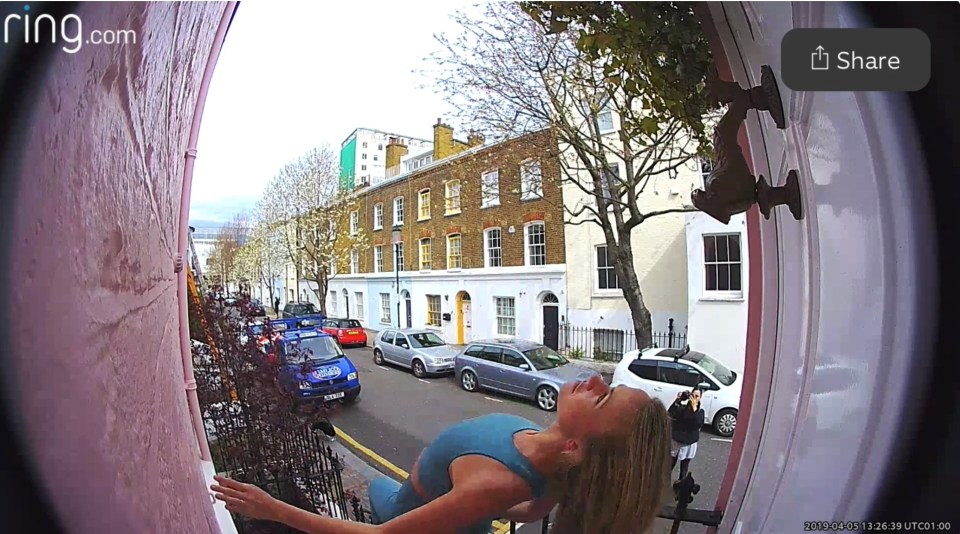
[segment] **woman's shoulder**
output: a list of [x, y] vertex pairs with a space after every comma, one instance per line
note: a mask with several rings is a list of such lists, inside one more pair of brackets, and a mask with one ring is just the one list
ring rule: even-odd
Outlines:
[[517, 431], [527, 429], [542, 430], [541, 426], [525, 418], [511, 414], [503, 413], [492, 413], [466, 420], [456, 426], [461, 426], [495, 428], [508, 428]]

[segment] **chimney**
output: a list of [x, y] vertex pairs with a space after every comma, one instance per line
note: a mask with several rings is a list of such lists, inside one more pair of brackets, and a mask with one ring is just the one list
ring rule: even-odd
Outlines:
[[455, 153], [454, 149], [455, 147], [452, 127], [443, 123], [441, 118], [437, 118], [437, 123], [434, 127], [433, 149], [434, 153], [433, 160], [438, 161], [447, 158]]
[[390, 169], [400, 165], [402, 156], [408, 155], [408, 147], [401, 142], [397, 137], [390, 137], [386, 146], [385, 163], [385, 168]]
[[485, 140], [484, 136], [479, 133], [475, 131], [471, 131], [468, 136], [467, 143], [470, 148], [477, 147], [483, 145]]

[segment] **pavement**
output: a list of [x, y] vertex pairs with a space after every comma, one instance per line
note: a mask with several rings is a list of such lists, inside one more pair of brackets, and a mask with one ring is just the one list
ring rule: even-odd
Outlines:
[[[349, 483], [358, 489], [362, 501], [366, 501], [365, 480], [380, 474], [399, 480], [405, 478], [422, 449], [447, 426], [469, 418], [493, 412], [510, 413], [524, 417], [542, 426], [548, 426], [555, 418], [555, 413], [541, 411], [531, 402], [490, 392], [467, 393], [450, 375], [418, 379], [407, 370], [393, 367], [380, 367], [373, 363], [372, 350], [368, 347], [344, 350], [358, 369], [363, 390], [357, 403], [338, 410], [331, 418], [340, 433], [337, 441], [343, 448], [344, 461], [358, 479]], [[691, 506], [698, 509], [713, 509], [729, 453], [732, 440], [718, 437], [709, 429], [704, 429], [699, 443], [698, 454], [691, 464], [691, 471], [702, 488]], [[678, 532], [685, 534], [698, 534], [706, 532], [706, 527], [685, 523]], [[659, 520], [652, 532], [665, 534], [670, 531], [671, 522]], [[540, 524], [521, 526], [516, 532], [528, 534], [540, 533]]]

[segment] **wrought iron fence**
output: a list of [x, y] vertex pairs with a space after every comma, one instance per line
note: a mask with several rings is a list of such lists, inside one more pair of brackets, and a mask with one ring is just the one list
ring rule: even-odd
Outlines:
[[[579, 327], [568, 323], [560, 326], [560, 353], [571, 358], [619, 362], [623, 354], [632, 350], [647, 348], [638, 346], [638, 338], [634, 330], [607, 329], [603, 328]], [[651, 346], [663, 348], [683, 348], [687, 343], [686, 329], [682, 332], [674, 332], [673, 321], [671, 318], [667, 332], [653, 332]]]
[[[202, 333], [201, 340], [194, 340], [193, 357], [198, 397], [213, 462], [218, 473], [258, 486], [282, 501], [315, 513], [343, 519], [355, 519], [351, 496], [344, 491], [342, 478], [343, 462], [325, 442], [319, 425], [330, 413], [324, 406], [299, 410], [275, 384], [276, 366], [261, 352], [254, 335], [244, 336], [245, 325], [238, 325], [209, 299], [204, 303], [196, 295], [191, 304], [192, 321]], [[233, 515], [239, 534], [252, 534], [288, 532], [288, 528], [276, 523], [252, 520], [239, 515]]]

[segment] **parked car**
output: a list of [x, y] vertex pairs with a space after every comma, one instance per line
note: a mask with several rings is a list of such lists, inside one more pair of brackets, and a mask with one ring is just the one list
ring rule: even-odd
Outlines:
[[472, 392], [481, 389], [489, 389], [534, 400], [541, 409], [551, 411], [556, 409], [560, 388], [567, 382], [584, 380], [601, 375], [596, 370], [570, 362], [552, 349], [539, 343], [516, 339], [479, 341], [471, 343], [457, 357], [455, 363], [455, 374], [464, 390]]
[[307, 316], [320, 315], [320, 312], [314, 304], [310, 302], [288, 302], [284, 307], [280, 318], [289, 318]]
[[641, 351], [635, 350], [627, 352], [616, 367], [612, 382], [613, 386], [622, 385], [642, 390], [652, 397], [660, 399], [667, 408], [676, 400], [678, 393], [698, 387], [703, 391], [701, 403], [705, 413], [705, 424], [713, 425], [715, 432], [724, 437], [732, 436], [735, 431], [742, 387], [742, 377], [716, 360], [701, 352], [692, 351], [688, 349], [651, 348]]
[[244, 310], [248, 317], [264, 317], [267, 315], [263, 306], [259, 299], [251, 299], [248, 304], [247, 308]]
[[396, 364], [411, 369], [414, 375], [420, 378], [433, 374], [449, 373], [454, 370], [454, 361], [459, 351], [458, 347], [450, 346], [439, 336], [433, 331], [422, 329], [385, 329], [375, 337], [374, 346], [374, 360], [376, 364], [381, 365], [388, 363]]
[[366, 346], [367, 342], [367, 338], [366, 333], [359, 321], [355, 319], [329, 318], [323, 321], [323, 330], [338, 340], [343, 347], [350, 346]]
[[284, 331], [272, 345], [272, 349], [268, 356], [278, 363], [277, 387], [291, 396], [299, 403], [308, 402], [327, 402], [339, 400], [346, 404], [356, 401], [361, 390], [357, 369], [345, 354], [335, 339], [318, 328], [314, 327]]

